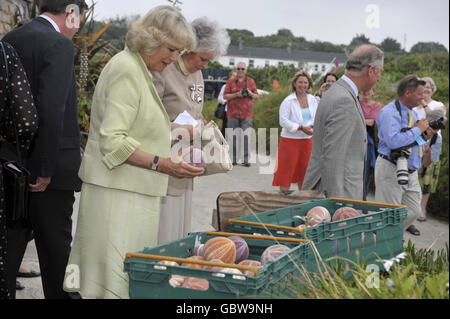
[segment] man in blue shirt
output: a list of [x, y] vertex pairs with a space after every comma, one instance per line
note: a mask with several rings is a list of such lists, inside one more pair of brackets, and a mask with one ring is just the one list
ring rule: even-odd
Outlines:
[[[434, 134], [426, 119], [418, 120], [417, 114], [412, 110], [423, 98], [425, 82], [420, 80], [414, 75], [408, 75], [400, 82], [397, 90], [398, 98], [387, 105], [381, 110], [376, 120], [379, 140], [378, 151], [379, 155], [375, 167], [375, 200], [378, 202], [405, 205], [408, 207], [408, 216], [404, 224], [405, 229], [414, 235], [421, 235], [412, 223], [417, 217], [421, 210], [420, 206], [421, 200], [421, 187], [419, 182], [417, 169], [421, 169], [424, 152], [424, 142]], [[397, 161], [400, 154], [407, 158], [407, 170], [404, 177], [406, 178], [403, 185], [399, 184], [397, 173]]]

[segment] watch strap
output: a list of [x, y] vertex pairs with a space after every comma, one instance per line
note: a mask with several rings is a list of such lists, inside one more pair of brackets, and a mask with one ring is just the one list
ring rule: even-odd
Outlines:
[[155, 155], [154, 158], [154, 159], [151, 166], [151, 170], [157, 171], [159, 159], [159, 156]]

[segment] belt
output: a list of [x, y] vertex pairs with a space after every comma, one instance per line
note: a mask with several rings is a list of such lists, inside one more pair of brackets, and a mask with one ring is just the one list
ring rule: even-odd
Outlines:
[[[394, 164], [395, 166], [396, 164], [396, 162], [392, 160], [387, 156], [383, 154], [380, 154], [379, 152], [379, 157], [380, 157]], [[417, 170], [408, 169], [408, 173], [411, 174], [415, 172]]]

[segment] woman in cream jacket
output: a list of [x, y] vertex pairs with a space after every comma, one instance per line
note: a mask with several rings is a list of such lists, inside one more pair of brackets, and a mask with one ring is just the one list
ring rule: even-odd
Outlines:
[[[172, 161], [170, 157], [171, 135], [169, 118], [153, 85], [151, 71], [161, 71], [168, 65], [176, 60], [181, 50], [195, 46], [195, 38], [190, 26], [178, 10], [168, 6], [154, 7], [145, 17], [131, 25], [126, 38], [126, 48], [110, 60], [103, 70], [98, 80], [93, 98], [89, 137], [79, 173], [83, 182], [76, 233], [66, 273], [64, 287], [66, 291], [79, 291], [84, 298], [128, 298], [128, 276], [122, 271], [126, 252], [135, 252], [157, 244], [161, 196], [166, 196], [169, 175], [181, 178], [191, 178], [202, 174], [203, 170], [179, 161]], [[79, 276], [72, 277], [75, 270]]]

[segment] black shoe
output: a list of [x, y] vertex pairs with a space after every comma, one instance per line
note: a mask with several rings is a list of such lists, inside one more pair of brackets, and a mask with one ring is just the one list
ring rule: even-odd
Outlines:
[[69, 299], [83, 299], [79, 293], [77, 292], [68, 292]]
[[38, 272], [36, 272], [32, 270], [28, 271], [30, 272], [18, 272], [17, 277], [28, 278], [39, 277], [41, 274]]
[[235, 162], [233, 162], [232, 165], [234, 166], [239, 165]]
[[23, 290], [25, 288], [17, 279], [16, 282], [16, 290]]
[[246, 162], [242, 164], [244, 165], [242, 166], [249, 167], [252, 165], [250, 163]]

